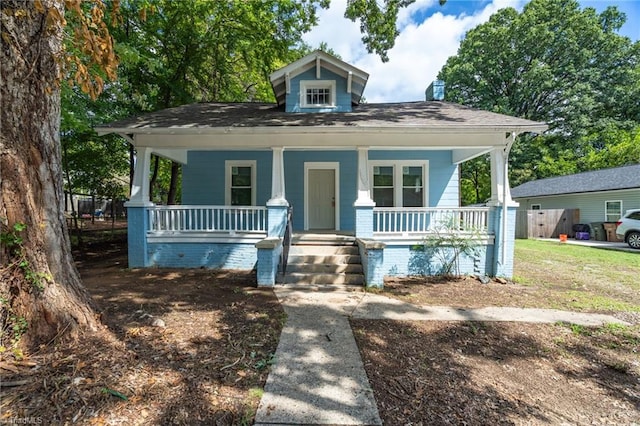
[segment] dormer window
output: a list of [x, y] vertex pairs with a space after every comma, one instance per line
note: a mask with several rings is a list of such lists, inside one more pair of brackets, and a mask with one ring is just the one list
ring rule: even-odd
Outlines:
[[301, 104], [303, 108], [334, 107], [336, 106], [336, 83], [332, 80], [314, 80], [312, 81], [301, 81], [300, 84]]

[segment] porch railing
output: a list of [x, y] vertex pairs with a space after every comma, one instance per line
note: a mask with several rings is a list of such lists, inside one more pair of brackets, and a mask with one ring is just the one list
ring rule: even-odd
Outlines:
[[428, 233], [448, 231], [487, 233], [488, 229], [488, 214], [489, 208], [485, 207], [475, 208], [466, 207], [452, 208], [385, 208], [374, 208], [374, 234], [391, 234]]
[[180, 232], [213, 232], [244, 233], [267, 233], [267, 208], [262, 206], [215, 206], [193, 205], [172, 205], [170, 206], [155, 206], [149, 208], [149, 229], [153, 232], [169, 231]]

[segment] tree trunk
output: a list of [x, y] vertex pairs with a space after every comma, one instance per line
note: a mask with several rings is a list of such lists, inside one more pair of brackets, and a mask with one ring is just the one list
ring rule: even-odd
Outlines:
[[2, 40], [0, 63], [1, 128], [0, 143], [0, 168], [2, 175], [0, 186], [0, 217], [3, 234], [21, 222], [27, 226], [22, 233], [22, 255], [33, 275], [27, 274], [24, 268], [10, 266], [16, 255], [3, 248], [0, 288], [1, 296], [9, 298], [9, 305], [15, 314], [25, 318], [29, 325], [23, 343], [30, 346], [49, 341], [57, 336], [75, 337], [83, 330], [97, 330], [100, 326], [91, 297], [82, 285], [73, 261], [63, 211], [63, 193], [59, 129], [60, 123], [60, 64], [63, 60], [62, 44], [62, 27], [56, 16], [64, 16], [63, 0], [41, 0], [45, 11], [38, 11], [36, 2], [20, 0], [2, 0], [0, 13]]
[[171, 168], [171, 174], [169, 190], [167, 197], [167, 205], [176, 205], [177, 193], [178, 180], [180, 169], [180, 164], [172, 161]]
[[155, 188], [158, 175], [159, 164], [159, 160], [160, 160], [159, 156], [152, 154], [154, 158], [154, 162], [152, 174], [150, 179], [149, 188], [149, 192], [150, 200], [148, 201], [153, 201], [154, 199], [154, 188]]

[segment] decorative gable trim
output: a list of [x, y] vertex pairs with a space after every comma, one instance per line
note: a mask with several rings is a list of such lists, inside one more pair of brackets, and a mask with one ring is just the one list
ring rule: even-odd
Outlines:
[[323, 68], [343, 77], [347, 80], [351, 90], [347, 91], [352, 95], [351, 98], [353, 105], [359, 103], [368, 80], [369, 74], [333, 56], [319, 50], [316, 50], [310, 54], [280, 69], [273, 72], [270, 76], [271, 84], [278, 104], [282, 105], [285, 101], [286, 94], [290, 93], [290, 84], [287, 90], [287, 80], [290, 80], [310, 69], [315, 68], [316, 79], [321, 79], [321, 69]]

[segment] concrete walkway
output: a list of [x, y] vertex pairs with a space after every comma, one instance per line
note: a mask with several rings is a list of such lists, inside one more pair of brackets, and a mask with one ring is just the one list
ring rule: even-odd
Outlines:
[[376, 403], [370, 386], [348, 321], [348, 317], [368, 319], [463, 321], [514, 321], [540, 323], [554, 323], [560, 321], [590, 326], [608, 323], [625, 323], [611, 316], [542, 309], [499, 308], [465, 309], [432, 306], [424, 307], [417, 306], [380, 295], [331, 286], [323, 287], [295, 288], [276, 285], [275, 292], [288, 316], [275, 356], [275, 363], [269, 375], [256, 416], [256, 425], [381, 425]]

